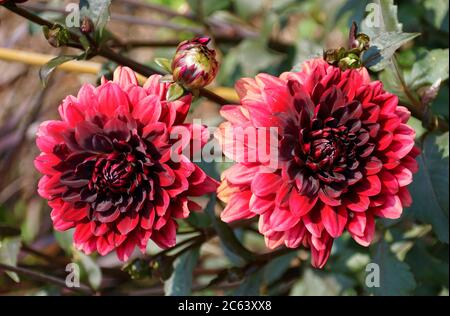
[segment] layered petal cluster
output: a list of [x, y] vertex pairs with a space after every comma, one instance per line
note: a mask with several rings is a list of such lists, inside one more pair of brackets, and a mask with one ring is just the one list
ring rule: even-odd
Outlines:
[[[218, 190], [219, 198], [228, 203], [221, 215], [222, 219], [227, 222], [259, 216], [259, 231], [264, 235], [267, 246], [272, 249], [283, 244], [290, 249], [302, 246], [311, 249], [312, 266], [322, 268], [327, 261], [334, 240], [347, 230], [356, 242], [367, 247], [374, 237], [376, 217], [399, 218], [403, 209], [412, 203], [407, 187], [418, 167], [415, 158], [419, 151], [414, 145], [415, 131], [406, 124], [411, 114], [406, 108], [398, 105], [398, 97], [383, 90], [382, 82], [377, 81], [371, 82], [367, 71], [363, 69], [342, 71], [320, 59], [314, 59], [305, 63], [301, 71], [284, 73], [279, 78], [261, 73], [253, 79], [246, 78], [239, 81], [236, 86], [242, 105], [224, 106], [221, 113], [225, 119], [216, 135], [222, 145], [225, 155], [238, 161], [235, 165], [222, 174], [223, 182]], [[274, 143], [272, 133], [263, 141], [249, 143], [250, 137], [236, 137], [244, 130], [255, 129], [259, 131], [273, 126], [278, 131]], [[277, 168], [268, 168], [269, 162], [253, 151], [262, 146], [266, 149], [277, 148]]]
[[172, 131], [182, 128], [189, 131], [189, 139], [182, 143], [189, 144], [195, 140], [204, 145], [208, 136], [206, 129], [202, 126], [183, 124], [191, 103], [190, 94], [174, 102], [165, 101], [168, 83], [160, 83], [160, 76], [152, 75], [143, 87], [139, 86], [133, 72], [127, 68], [119, 68], [115, 71], [113, 81], [103, 80], [100, 86], [83, 85], [77, 97], [67, 96], [59, 107], [60, 120], [42, 122], [37, 135], [37, 144], [42, 153], [35, 159], [35, 166], [44, 175], [39, 182], [38, 191], [52, 209], [51, 216], [55, 229], [63, 231], [74, 227], [74, 245], [88, 254], [97, 250], [102, 256], [115, 249], [120, 260], [127, 260], [136, 246], [143, 252], [150, 238], [161, 248], [173, 247], [176, 242], [176, 219], [186, 218], [191, 211], [201, 208], [189, 198], [216, 191], [217, 183], [206, 175], [200, 168], [183, 155], [181, 146], [177, 147], [178, 159], [173, 159], [173, 144], [179, 140], [170, 138]]

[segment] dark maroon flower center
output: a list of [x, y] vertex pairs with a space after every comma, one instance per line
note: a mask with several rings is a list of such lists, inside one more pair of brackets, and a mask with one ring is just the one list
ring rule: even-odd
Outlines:
[[[320, 189], [330, 192], [341, 193], [347, 190], [347, 187], [361, 180], [366, 161], [376, 146], [370, 142], [370, 132], [377, 132], [376, 126], [372, 126], [364, 119], [360, 103], [356, 101], [346, 103], [343, 95], [335, 86], [321, 95], [313, 96], [307, 101], [304, 93], [296, 91], [297, 87], [291, 87], [291, 93], [294, 98], [294, 107], [298, 112], [296, 117], [288, 118], [281, 142], [281, 157], [286, 163], [286, 169], [289, 179], [295, 183], [299, 192], [309, 195], [315, 195]], [[314, 106], [311, 101], [318, 105]]]
[[78, 127], [64, 135], [66, 143], [55, 147], [54, 152], [63, 161], [54, 167], [54, 168], [62, 173], [60, 183], [68, 188], [59, 196], [65, 201], [73, 203], [75, 207], [90, 206], [90, 219], [98, 220], [102, 222], [109, 222], [115, 219], [122, 213], [134, 210], [138, 212], [143, 208], [144, 201], [149, 202], [159, 203], [161, 199], [160, 192], [154, 188], [159, 188], [159, 173], [166, 171], [159, 162], [161, 155], [149, 137], [141, 137], [142, 132], [140, 127], [131, 127], [127, 119], [115, 120], [114, 124], [98, 124], [88, 123]]

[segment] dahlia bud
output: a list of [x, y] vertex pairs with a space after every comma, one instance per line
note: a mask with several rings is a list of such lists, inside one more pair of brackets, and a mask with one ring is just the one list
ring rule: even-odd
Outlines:
[[63, 26], [59, 25], [55, 25], [54, 27], [50, 28], [46, 26], [43, 27], [43, 32], [45, 37], [51, 46], [56, 47], [56, 48], [62, 46], [66, 45], [69, 41], [70, 37], [68, 31]]
[[173, 80], [188, 89], [199, 89], [209, 84], [216, 76], [218, 69], [218, 63], [215, 58], [215, 51], [208, 48], [207, 45], [211, 38], [203, 37], [184, 41], [178, 45], [176, 52], [171, 65]]
[[81, 25], [80, 26], [80, 31], [84, 34], [89, 34], [93, 32], [94, 30], [94, 25], [91, 19], [87, 16], [85, 16], [82, 21]]

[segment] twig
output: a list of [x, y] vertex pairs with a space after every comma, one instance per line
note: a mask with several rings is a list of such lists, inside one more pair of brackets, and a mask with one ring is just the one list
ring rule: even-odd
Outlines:
[[[163, 74], [162, 72], [128, 58], [114, 51], [108, 47], [103, 46], [97, 48], [96, 54], [100, 56], [104, 57], [121, 65], [126, 66], [147, 77], [153, 74]], [[44, 26], [53, 27], [54, 23], [46, 20], [23, 8], [10, 3], [5, 3], [4, 6], [11, 11], [37, 24]], [[232, 104], [233, 102], [227, 100], [209, 90], [202, 88], [199, 92], [200, 95], [220, 105]], [[72, 30], [68, 29], [71, 40], [76, 43], [71, 47], [80, 48], [80, 44], [79, 35]]]
[[0, 270], [8, 271], [17, 273], [26, 276], [30, 277], [39, 281], [52, 284], [68, 289], [68, 290], [76, 292], [87, 295], [93, 295], [94, 291], [87, 286], [80, 283], [80, 287], [67, 287], [65, 280], [39, 272], [22, 267], [16, 267], [0, 263]]

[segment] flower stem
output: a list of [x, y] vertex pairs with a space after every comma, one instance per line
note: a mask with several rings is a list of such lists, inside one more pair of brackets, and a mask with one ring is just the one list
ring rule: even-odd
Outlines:
[[53, 284], [72, 291], [87, 295], [93, 295], [94, 291], [87, 286], [80, 284], [80, 287], [68, 287], [65, 280], [39, 272], [25, 268], [12, 266], [0, 263], [0, 270], [8, 271], [13, 272], [47, 283]]
[[[160, 71], [148, 66], [135, 61], [114, 51], [110, 48], [105, 46], [97, 47], [96, 54], [115, 62], [121, 65], [126, 66], [132, 69], [136, 72], [147, 77], [153, 74], [163, 74]], [[55, 23], [48, 21], [33, 13], [23, 8], [12, 3], [6, 3], [2, 5], [9, 10], [25, 18], [30, 21], [42, 26], [46, 26], [52, 28], [55, 24]], [[200, 95], [210, 100], [219, 104], [219, 105], [232, 104], [233, 102], [225, 99], [211, 91], [203, 88], [204, 89], [200, 89]], [[72, 30], [68, 29], [70, 40], [75, 43], [71, 47], [80, 48], [81, 43], [79, 35]]]

